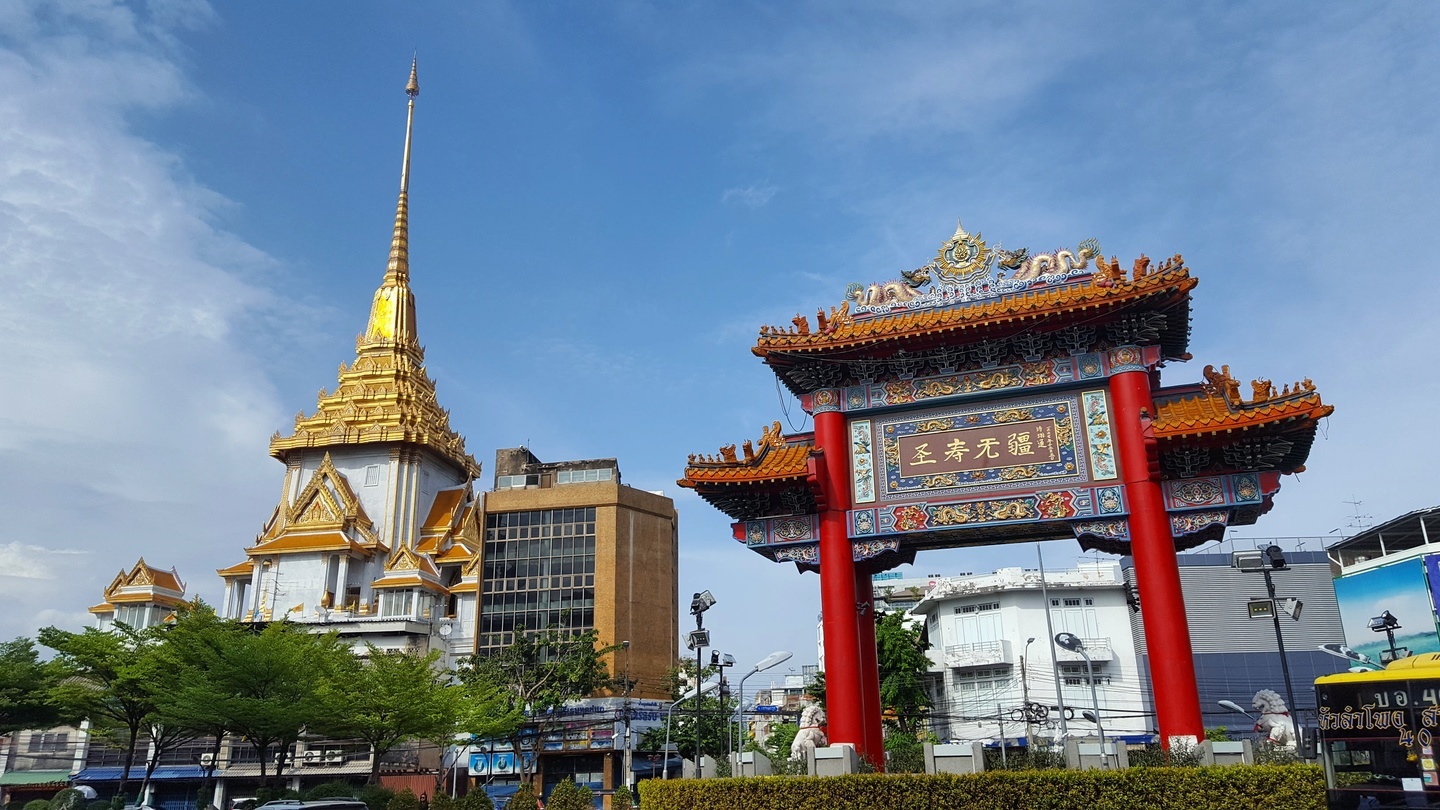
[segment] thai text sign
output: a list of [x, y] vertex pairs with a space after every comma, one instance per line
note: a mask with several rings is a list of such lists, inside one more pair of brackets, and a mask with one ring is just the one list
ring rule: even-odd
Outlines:
[[905, 436], [898, 438], [900, 476], [905, 477], [976, 471], [1060, 461], [1056, 440], [1056, 420], [1043, 419]]

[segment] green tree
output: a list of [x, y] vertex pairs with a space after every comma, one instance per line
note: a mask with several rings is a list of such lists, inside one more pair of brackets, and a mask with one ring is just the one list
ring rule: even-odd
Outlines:
[[822, 671], [815, 674], [811, 681], [805, 687], [805, 694], [823, 709], [826, 708], [826, 682], [825, 673]]
[[451, 674], [437, 666], [442, 653], [437, 650], [424, 654], [407, 651], [384, 651], [367, 643], [367, 655], [363, 660], [352, 656], [342, 662], [337, 677], [325, 679], [318, 685], [324, 715], [331, 718], [325, 729], [339, 736], [362, 739], [370, 744], [373, 752], [369, 783], [378, 785], [380, 759], [400, 743], [414, 739], [449, 741], [454, 736], [461, 713], [462, 688], [451, 684]]
[[19, 730], [51, 727], [63, 721], [60, 709], [51, 699], [51, 692], [55, 684], [54, 668], [40, 661], [34, 642], [27, 638], [18, 638], [12, 641], [0, 643], [0, 736]]
[[217, 652], [206, 675], [224, 698], [225, 722], [231, 730], [249, 743], [259, 752], [262, 785], [271, 786], [268, 767], [274, 750], [275, 784], [279, 784], [292, 747], [307, 727], [324, 727], [332, 718], [325, 713], [330, 706], [321, 697], [322, 683], [343, 671], [354, 654], [332, 633], [316, 635], [288, 622], [274, 622], [258, 632], [239, 633]]
[[56, 650], [57, 680], [49, 695], [65, 715], [88, 718], [96, 735], [122, 743], [125, 755], [117, 792], [121, 796], [125, 796], [135, 758], [137, 743], [154, 707], [148, 679], [151, 675], [150, 640], [146, 635], [119, 622], [110, 632], [89, 628], [78, 634], [48, 626], [39, 632], [39, 643]]
[[506, 802], [503, 810], [529, 810], [539, 807], [539, 801], [531, 783], [527, 780], [521, 782], [519, 789]]
[[877, 660], [879, 669], [881, 706], [900, 732], [913, 738], [920, 726], [921, 717], [933, 704], [925, 686], [926, 675], [931, 663], [926, 653], [930, 645], [923, 639], [920, 625], [910, 625], [903, 613], [891, 612], [881, 617], [876, 627]]
[[208, 737], [211, 742], [211, 765], [206, 768], [199, 796], [214, 795], [215, 772], [224, 738], [232, 729], [231, 717], [239, 711], [232, 704], [234, 697], [217, 677], [216, 670], [229, 649], [254, 631], [249, 627], [220, 618], [211, 607], [199, 600], [178, 609], [176, 620], [168, 626], [156, 654], [158, 665], [169, 673], [165, 686], [153, 695], [155, 705], [154, 724], [161, 728], [184, 729], [199, 737]]
[[[571, 702], [612, 683], [602, 657], [621, 647], [597, 648], [598, 631], [575, 633], [553, 626], [544, 630], [529, 630], [517, 625], [514, 641], [496, 653], [473, 660], [461, 670], [460, 675], [476, 694], [493, 696], [502, 721], [515, 723], [504, 736], [509, 736], [524, 781], [529, 775], [522, 735], [537, 741], [545, 731], [558, 723], [558, 711]], [[504, 722], [493, 724], [499, 730]]]
[[[699, 713], [700, 746], [703, 753], [721, 761], [726, 756], [726, 747], [731, 739], [741, 740], [742, 730], [729, 728], [737, 705], [736, 700], [712, 691], [700, 698]], [[691, 698], [675, 705], [670, 714], [670, 728], [669, 741], [674, 744], [682, 757], [695, 761], [697, 720], [695, 699]], [[695, 662], [682, 660], [667, 673], [667, 681], [672, 700], [677, 700], [693, 688], [695, 682], [705, 683], [713, 679], [717, 673], [716, 667], [702, 667], [700, 680], [695, 679]], [[659, 751], [663, 748], [666, 737], [666, 728], [662, 726], [647, 730], [642, 737], [640, 745], [643, 750]]]

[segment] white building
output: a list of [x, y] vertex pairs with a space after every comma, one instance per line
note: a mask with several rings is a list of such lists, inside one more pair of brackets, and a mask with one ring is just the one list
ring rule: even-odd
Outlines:
[[[1091, 735], [1096, 725], [1081, 715], [1095, 708], [1083, 656], [1048, 644], [1054, 634], [1069, 632], [1081, 638], [1093, 665], [1100, 718], [1108, 735], [1140, 735], [1154, 726], [1149, 716], [1148, 695], [1133, 642], [1125, 581], [1118, 562], [1084, 563], [1072, 571], [1046, 572], [1043, 597], [1039, 571], [1008, 567], [991, 574], [938, 579], [911, 612], [926, 623], [932, 663], [933, 730], [944, 739], [975, 740], [999, 739], [1002, 727], [1008, 740], [1027, 736], [1025, 704], [1040, 704], [1049, 711], [1045, 721], [1027, 724], [1036, 736], [1051, 737], [1060, 734], [1061, 701], [1071, 718], [1066, 724], [1071, 735]], [[1056, 662], [1063, 685], [1062, 695], [1056, 693]], [[1051, 625], [1047, 627], [1046, 599]]]

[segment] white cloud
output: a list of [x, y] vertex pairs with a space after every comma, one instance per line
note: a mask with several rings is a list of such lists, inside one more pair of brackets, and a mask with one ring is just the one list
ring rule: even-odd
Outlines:
[[272, 261], [214, 224], [225, 200], [187, 177], [179, 157], [136, 135], [126, 117], [141, 109], [157, 112], [193, 100], [195, 94], [171, 54], [170, 27], [202, 24], [210, 15], [206, 5], [166, 2], [145, 14], [119, 3], [10, 4], [0, 15], [0, 92], [0, 281], [0, 340], [6, 344], [7, 400], [0, 422], [0, 466], [24, 473], [0, 494], [0, 507], [10, 517], [0, 532], [0, 567], [12, 576], [47, 581], [45, 616], [35, 613], [33, 588], [0, 587], [0, 638], [29, 632], [49, 618], [80, 621], [114, 571], [145, 555], [209, 589], [217, 549], [239, 549], [262, 512], [253, 501], [269, 487], [274, 470], [255, 443], [284, 421], [250, 337], [277, 303], [251, 278]]
[[778, 190], [777, 186], [763, 186], [752, 185], [744, 187], [733, 187], [725, 190], [722, 195], [722, 203], [740, 205], [753, 209], [765, 206], [774, 196]]
[[63, 560], [55, 559], [85, 553], [76, 550], [54, 549], [14, 542], [0, 544], [0, 577], [5, 577], [36, 580], [55, 580], [58, 575], [57, 569]]

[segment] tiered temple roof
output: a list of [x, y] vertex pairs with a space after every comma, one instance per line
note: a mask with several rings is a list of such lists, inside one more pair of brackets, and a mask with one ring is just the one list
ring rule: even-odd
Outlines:
[[162, 570], [149, 565], [142, 557], [128, 572], [122, 569], [104, 591], [104, 601], [88, 609], [90, 613], [101, 616], [114, 613], [118, 604], [152, 604], [170, 607], [178, 606], [184, 602], [186, 586], [179, 578], [176, 569]]
[[[375, 294], [366, 331], [357, 337], [355, 362], [340, 366], [335, 391], [320, 390], [316, 414], [307, 417], [303, 412], [296, 415], [293, 434], [286, 437], [277, 432], [271, 438], [270, 455], [283, 460], [296, 449], [393, 442], [415, 444], [429, 448], [475, 478], [480, 473], [479, 463], [465, 450], [465, 440], [450, 427], [449, 412], [438, 405], [435, 386], [424, 368], [424, 352], [417, 335], [414, 297], [409, 284], [408, 243], [408, 188], [410, 143], [408, 126], [404, 163], [387, 271]], [[413, 67], [407, 93], [418, 94], [418, 85]]]

